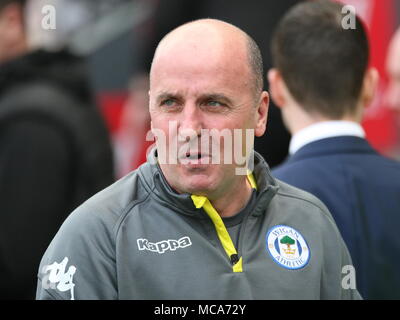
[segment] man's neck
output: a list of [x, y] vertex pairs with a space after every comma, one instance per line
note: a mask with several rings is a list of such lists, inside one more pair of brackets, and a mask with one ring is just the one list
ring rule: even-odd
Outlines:
[[[314, 124], [322, 122], [334, 120], [320, 114], [311, 114], [306, 112], [299, 106], [289, 106], [290, 109], [284, 110], [283, 116], [284, 118], [285, 124], [292, 136], [304, 129]], [[357, 123], [360, 123], [362, 118], [362, 113], [357, 111], [357, 114], [351, 115], [346, 115], [340, 118], [335, 120], [344, 121], [349, 121]]]
[[292, 136], [289, 147], [289, 153], [292, 155], [305, 145], [317, 140], [330, 137], [345, 135], [351, 135], [364, 137], [365, 133], [359, 125], [362, 118], [362, 107], [359, 105], [356, 113], [343, 116], [339, 119], [331, 119], [325, 116], [316, 113], [312, 114], [308, 113], [300, 106], [296, 104], [292, 104], [286, 106], [283, 110], [283, 117], [285, 124]]
[[213, 199], [209, 199], [213, 206], [221, 217], [230, 217], [236, 214], [243, 208], [244, 208], [250, 199], [252, 192], [252, 188], [247, 178], [243, 176], [244, 180], [243, 183], [238, 184], [230, 190], [226, 192], [224, 192], [223, 196]]

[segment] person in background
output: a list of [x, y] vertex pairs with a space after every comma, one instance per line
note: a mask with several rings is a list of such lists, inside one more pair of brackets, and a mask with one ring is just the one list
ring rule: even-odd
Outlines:
[[360, 124], [364, 110], [373, 98], [378, 77], [376, 70], [368, 67], [369, 47], [365, 28], [357, 16], [355, 28], [343, 29], [341, 22], [343, 17], [341, 4], [328, 1], [309, 1], [293, 7], [280, 22], [272, 41], [272, 51], [274, 66], [268, 73], [272, 98], [281, 109], [286, 126], [292, 134], [289, 150], [290, 156], [284, 163], [273, 170], [274, 177], [314, 194], [329, 208], [348, 247], [357, 272], [356, 277], [359, 290], [363, 297], [369, 299], [400, 299], [400, 274], [397, 269], [400, 264], [400, 239], [397, 235], [400, 224], [400, 163], [381, 156], [366, 141], [364, 131]]
[[[55, 30], [43, 30], [41, 23], [42, 5], [63, 2], [45, 1], [0, 0], [0, 275], [0, 299], [33, 299], [35, 295], [36, 281], [40, 260], [49, 242], [69, 213], [85, 200], [114, 181], [111, 146], [106, 128], [93, 100], [86, 77], [84, 61], [63, 48], [63, 37], [58, 32], [65, 29], [60, 23]], [[45, 44], [52, 44], [51, 39], [57, 39], [57, 45], [49, 50]], [[57, 10], [58, 18], [68, 11]], [[40, 32], [51, 36], [40, 37]]]

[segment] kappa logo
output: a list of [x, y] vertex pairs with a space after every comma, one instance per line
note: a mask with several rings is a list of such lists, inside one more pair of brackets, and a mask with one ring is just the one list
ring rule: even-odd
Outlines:
[[164, 240], [154, 243], [148, 241], [150, 240], [141, 238], [137, 240], [138, 249], [141, 251], [146, 250], [159, 253], [159, 254], [163, 254], [165, 252], [169, 250], [174, 251], [179, 248], [184, 248], [192, 245], [192, 243], [189, 237], [185, 236], [177, 240], [170, 239], [168, 240]]

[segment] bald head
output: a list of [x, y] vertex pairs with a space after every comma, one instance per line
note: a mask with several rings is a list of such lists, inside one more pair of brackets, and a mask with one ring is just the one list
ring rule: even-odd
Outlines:
[[164, 37], [157, 46], [153, 60], [151, 69], [162, 60], [173, 59], [178, 54], [185, 53], [192, 59], [200, 59], [204, 58], [204, 63], [210, 62], [210, 57], [217, 59], [222, 58], [231, 64], [235, 63], [244, 64], [247, 72], [241, 75], [244, 81], [247, 81], [257, 96], [263, 91], [263, 65], [260, 51], [254, 40], [245, 32], [233, 25], [216, 19], [201, 19], [187, 23], [173, 30]]

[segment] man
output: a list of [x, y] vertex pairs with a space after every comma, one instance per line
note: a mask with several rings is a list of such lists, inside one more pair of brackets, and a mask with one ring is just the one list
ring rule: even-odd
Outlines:
[[[50, 52], [42, 49], [32, 50], [31, 45], [31, 38], [26, 29], [30, 17], [40, 11], [26, 10], [24, 1], [0, 0], [0, 275], [0, 299], [35, 299], [37, 267], [47, 246], [69, 213], [86, 199], [113, 182], [112, 154], [107, 132], [100, 115], [94, 105], [84, 71], [84, 65], [81, 59], [64, 50]], [[36, 42], [36, 48], [41, 46]]]
[[[149, 156], [147, 163], [92, 198], [70, 215], [48, 248], [39, 267], [37, 299], [347, 299], [360, 298], [353, 284], [342, 278], [342, 269], [352, 263], [347, 250], [329, 213], [322, 203], [312, 196], [272, 179], [265, 161], [256, 153], [253, 173], [246, 176], [245, 163], [252, 167], [251, 161], [244, 161], [236, 153], [246, 151], [247, 160], [251, 159], [254, 136], [265, 133], [269, 94], [263, 91], [262, 63], [257, 45], [241, 30], [225, 22], [204, 18], [184, 25], [167, 34], [157, 47], [150, 74], [150, 110], [153, 133], [156, 137], [156, 148]], [[228, 139], [236, 132], [234, 146]], [[233, 153], [237, 156], [233, 162], [230, 158]]]
[[343, 29], [341, 23], [343, 17], [341, 4], [325, 1], [314, 1], [300, 4], [289, 11], [279, 24], [273, 39], [272, 50], [275, 68], [268, 72], [272, 98], [281, 109], [285, 123], [293, 136], [290, 145], [290, 157], [284, 164], [272, 172], [275, 177], [314, 194], [325, 203], [331, 212], [348, 247], [357, 271], [357, 284], [363, 298], [400, 298], [400, 276], [398, 272], [400, 245], [400, 238], [396, 236], [400, 221], [400, 164], [378, 155], [365, 140], [365, 134], [360, 124], [363, 110], [371, 101], [377, 81], [377, 70], [368, 67], [368, 41], [363, 25], [357, 17], [355, 29]]

